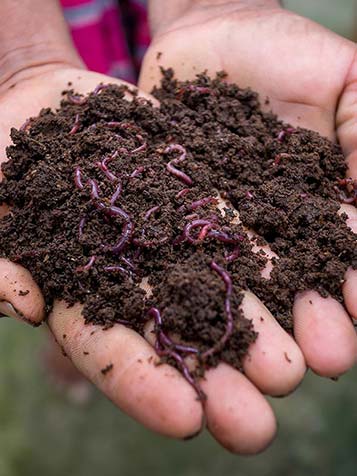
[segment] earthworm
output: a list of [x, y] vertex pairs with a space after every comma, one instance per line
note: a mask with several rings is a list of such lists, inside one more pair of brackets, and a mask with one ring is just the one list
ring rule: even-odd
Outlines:
[[79, 114], [76, 114], [75, 119], [74, 125], [73, 126], [69, 133], [71, 135], [75, 134], [79, 129], [80, 125], [79, 116]]
[[162, 331], [160, 333], [160, 341], [165, 345], [172, 347], [181, 352], [184, 352], [190, 354], [199, 354], [199, 350], [196, 348], [189, 346], [188, 346], [181, 344], [176, 343], [170, 338]]
[[180, 344], [175, 343], [172, 339], [167, 336], [162, 329], [162, 319], [161, 312], [157, 308], [153, 307], [148, 311], [148, 316], [154, 319], [155, 323], [156, 332], [158, 333], [159, 341], [164, 345], [168, 345], [173, 347], [178, 350], [188, 353], [194, 353], [198, 354], [200, 352], [196, 348]]
[[198, 217], [200, 216], [196, 213], [192, 213], [194, 214], [191, 214], [184, 216], [184, 219], [187, 220], [192, 220], [200, 218]]
[[155, 350], [158, 356], [161, 357], [166, 356], [170, 357], [175, 360], [182, 372], [182, 374], [187, 381], [193, 388], [196, 392], [199, 400], [203, 402], [208, 398], [201, 388], [192, 375], [183, 357], [176, 352], [172, 350], [166, 349], [162, 349], [160, 346], [160, 342], [157, 340], [155, 344]]
[[32, 119], [30, 118], [28, 118], [21, 126], [19, 130], [25, 132], [27, 132], [29, 130]]
[[104, 210], [106, 214], [110, 216], [115, 217], [119, 216], [124, 219], [125, 223], [123, 227], [122, 235], [117, 243], [109, 249], [115, 254], [119, 254], [130, 239], [132, 235], [134, 228], [131, 218], [125, 211], [118, 207], [111, 205], [109, 208], [105, 207]]
[[348, 204], [353, 204], [355, 201], [357, 205], [357, 180], [355, 180], [349, 177], [350, 178], [339, 179], [338, 182], [340, 186], [345, 186], [346, 190], [351, 196], [347, 196], [345, 192], [340, 190], [339, 188], [335, 186], [334, 188], [339, 194], [339, 199], [341, 203]]
[[141, 167], [136, 168], [132, 173], [129, 178], [135, 178], [142, 173], [145, 169], [143, 166], [139, 166]]
[[129, 259], [122, 256], [121, 259], [127, 266], [133, 270], [135, 269], [134, 265], [133, 264]]
[[117, 201], [121, 194], [122, 190], [122, 184], [120, 180], [117, 185], [117, 187], [110, 200], [110, 204], [113, 205], [115, 205], [116, 200]]
[[196, 228], [201, 228], [205, 226], [209, 226], [211, 227], [215, 225], [212, 221], [201, 219], [196, 219], [189, 223], [185, 226], [183, 231], [183, 235], [182, 235], [185, 240], [192, 244], [197, 244], [203, 241], [198, 238], [193, 238], [190, 234], [191, 231]]
[[224, 335], [221, 338], [216, 344], [207, 350], [201, 355], [202, 359], [206, 359], [222, 349], [232, 334], [234, 326], [234, 322], [231, 310], [232, 281], [230, 276], [226, 270], [220, 266], [213, 260], [210, 265], [210, 268], [218, 274], [224, 282], [226, 290], [226, 296], [224, 305], [225, 309], [226, 319], [226, 327]]
[[231, 262], [233, 261], [240, 256], [240, 247], [238, 246], [236, 246], [231, 253], [232, 254], [226, 255], [225, 259], [227, 262]]
[[191, 191], [191, 189], [187, 188], [185, 188], [181, 190], [175, 195], [175, 198], [180, 198], [187, 194], [187, 193]]
[[168, 242], [169, 241], [169, 237], [164, 237], [159, 240], [142, 240], [135, 238], [132, 241], [132, 243], [136, 246], [143, 248], [150, 248], [156, 246], [160, 246]]
[[151, 208], [145, 213], [144, 218], [145, 221], [148, 220], [151, 215], [157, 211], [160, 210], [161, 206], [155, 206]]
[[132, 153], [131, 154], [137, 153], [142, 151], [146, 149], [147, 145], [148, 144], [144, 143], [138, 147], [130, 152]]
[[131, 151], [131, 154], [137, 153], [142, 151], [146, 149], [147, 145], [146, 141], [144, 139], [141, 134], [137, 134], [136, 136], [137, 138], [141, 143], [141, 145], [136, 148], [135, 149]]
[[202, 207], [208, 204], [217, 204], [218, 202], [217, 198], [211, 197], [207, 197], [195, 201], [190, 204], [186, 206], [184, 205], [179, 208], [178, 211], [185, 211], [183, 210], [189, 211], [193, 211], [200, 207]]
[[296, 131], [295, 130], [295, 129], [291, 127], [288, 127], [288, 128], [281, 130], [278, 135], [277, 138], [280, 142], [282, 142], [284, 138], [287, 134], [291, 134]]
[[86, 265], [77, 267], [76, 270], [76, 272], [81, 272], [88, 271], [93, 266], [95, 262], [97, 257], [95, 256], [91, 256], [91, 257]]
[[109, 126], [107, 127], [114, 128], [119, 127], [121, 126], [121, 122], [117, 121], [110, 121], [108, 122], [107, 122], [103, 125]]
[[164, 153], [166, 154], [170, 153], [174, 151], [180, 152], [181, 154], [178, 158], [172, 159], [167, 165], [167, 169], [171, 174], [175, 176], [180, 180], [187, 185], [192, 185], [193, 183], [192, 179], [182, 171], [179, 170], [174, 166], [182, 162], [186, 159], [187, 154], [186, 149], [182, 146], [178, 144], [173, 144], [165, 148]]
[[79, 238], [83, 235], [83, 231], [86, 220], [86, 217], [83, 217], [80, 221], [78, 229], [78, 234]]
[[184, 92], [188, 91], [193, 92], [197, 92], [201, 94], [214, 94], [214, 93], [211, 88], [202, 86], [194, 85], [188, 85], [181, 88], [177, 91], [177, 95], [182, 96]]
[[[341, 203], [348, 204], [352, 204], [356, 201], [357, 203], [357, 186], [356, 184], [356, 188], [353, 186], [352, 194], [349, 198], [346, 194], [346, 193], [336, 186], [333, 187], [338, 194], [338, 198]], [[347, 183], [350, 184], [351, 182]]]
[[344, 186], [351, 185], [355, 188], [357, 188], [357, 180], [355, 180], [350, 177], [347, 178], [339, 179], [338, 178], [338, 182], [340, 186]]
[[108, 157], [105, 157], [100, 163], [99, 160], [96, 164], [103, 172], [109, 180], [113, 182], [119, 180], [119, 179], [115, 174], [110, 171], [107, 165], [107, 164], [115, 158], [117, 154], [117, 152], [115, 152], [112, 156]]
[[98, 84], [95, 88], [93, 92], [93, 95], [96, 96], [103, 90], [109, 88], [110, 85], [108, 84]]
[[74, 95], [70, 93], [67, 93], [67, 101], [75, 105], [83, 105], [87, 102], [87, 98], [86, 97], [82, 97], [79, 95]]
[[119, 265], [114, 265], [112, 266], [108, 266], [104, 267], [104, 271], [109, 272], [119, 272], [125, 274], [130, 274], [130, 272], [123, 267]]
[[104, 203], [99, 201], [99, 190], [97, 182], [93, 179], [89, 179], [87, 183], [91, 187], [90, 196], [93, 201], [94, 201], [94, 205], [96, 208], [101, 210], [106, 209], [106, 207]]
[[217, 239], [217, 240], [227, 244], [237, 244], [238, 242], [243, 240], [243, 237], [240, 235], [230, 235], [222, 231], [214, 230], [210, 230], [207, 235], [209, 237]]
[[84, 187], [82, 180], [82, 173], [80, 167], [76, 167], [75, 172], [75, 176], [74, 178], [75, 184], [77, 188], [82, 190]]
[[[114, 254], [118, 254], [124, 247], [130, 239], [132, 235], [134, 227], [131, 218], [125, 211], [120, 208], [115, 206], [112, 203], [108, 208], [104, 203], [99, 200], [99, 190], [97, 182], [93, 179], [89, 179], [87, 183], [91, 187], [90, 196], [94, 202], [94, 206], [98, 209], [104, 211], [105, 214], [112, 217], [116, 217], [120, 216], [125, 221], [123, 228], [122, 234], [118, 242], [112, 247], [110, 249]], [[79, 167], [77, 167], [75, 173], [75, 183], [78, 188], [83, 189], [83, 184], [81, 180], [81, 171]], [[118, 187], [112, 198], [115, 198], [115, 194], [119, 196], [121, 190], [118, 185]]]
[[339, 197], [340, 201], [344, 204], [353, 204], [357, 199], [357, 193], [355, 196], [347, 197], [342, 191], [339, 195]]
[[207, 235], [209, 231], [214, 225], [213, 223], [206, 224], [208, 225], [203, 226], [198, 236], [197, 241], [200, 242], [204, 240]]
[[[162, 320], [160, 311], [154, 307], [148, 310], [147, 316], [153, 318], [155, 322], [155, 329], [156, 339], [154, 347], [156, 352], [159, 357], [163, 357], [165, 356], [170, 357], [176, 362], [184, 377], [197, 393], [199, 400], [203, 401], [206, 400], [206, 396], [192, 375], [184, 359], [177, 351], [188, 353], [198, 353], [197, 349], [179, 344], [174, 343], [162, 330]], [[172, 350], [172, 347], [177, 350]]]

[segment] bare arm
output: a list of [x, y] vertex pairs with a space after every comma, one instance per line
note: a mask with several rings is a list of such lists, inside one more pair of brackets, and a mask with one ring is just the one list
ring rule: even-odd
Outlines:
[[45, 68], [49, 70], [59, 64], [78, 67], [82, 67], [81, 61], [77, 54], [73, 45], [59, 4], [57, 0], [0, 0], [0, 17], [2, 24], [0, 30], [0, 93], [20, 80], [30, 76], [38, 68]]

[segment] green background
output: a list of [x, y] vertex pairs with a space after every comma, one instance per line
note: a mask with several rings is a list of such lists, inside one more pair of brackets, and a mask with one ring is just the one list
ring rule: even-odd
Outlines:
[[[55, 387], [42, 367], [41, 360], [45, 339], [43, 330], [35, 330], [3, 318], [0, 333], [0, 476], [118, 476], [164, 476], [303, 476], [308, 475], [355, 476], [357, 472], [357, 406], [357, 370], [352, 371], [337, 382], [318, 378], [309, 374], [300, 388], [289, 398], [272, 400], [280, 422], [279, 434], [273, 445], [262, 455], [247, 458], [230, 455], [222, 449], [206, 434], [188, 442], [179, 442], [165, 439], [149, 432], [124, 415], [95, 390], [84, 404], [74, 403]], [[284, 2], [287, 6], [308, 16], [353, 39], [357, 39], [357, 7], [354, 1], [312, 0], [307, 1], [291, 0]]]

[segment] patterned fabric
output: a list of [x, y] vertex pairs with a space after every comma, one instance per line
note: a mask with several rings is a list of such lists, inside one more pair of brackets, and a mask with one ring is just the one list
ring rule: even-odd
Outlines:
[[136, 82], [142, 58], [150, 40], [147, 19], [145, 0], [61, 0], [65, 17], [69, 25], [72, 37], [79, 53], [90, 70], [121, 78], [131, 82]]

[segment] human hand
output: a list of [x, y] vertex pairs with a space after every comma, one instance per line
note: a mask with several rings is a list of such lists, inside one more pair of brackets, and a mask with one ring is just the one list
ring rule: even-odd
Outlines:
[[[158, 359], [152, 347], [141, 337], [128, 328], [118, 325], [104, 332], [97, 326], [85, 325], [79, 304], [69, 309], [63, 302], [56, 302], [47, 322], [59, 344], [82, 373], [96, 384], [115, 404], [149, 428], [171, 437], [184, 438], [194, 435], [202, 428], [203, 412], [201, 403], [196, 400], [196, 394], [177, 370], [167, 365], [154, 366]], [[117, 82], [113, 79], [84, 71], [73, 49], [56, 0], [2, 0], [0, 7], [1, 17], [9, 19], [8, 28], [0, 30], [0, 102], [2, 113], [2, 121], [0, 127], [0, 148], [3, 152], [1, 160], [5, 160], [5, 148], [10, 142], [9, 133], [10, 127], [20, 127], [27, 118], [37, 114], [42, 107], [58, 107], [61, 92], [71, 83], [71, 87], [81, 93], [86, 93], [101, 82]], [[238, 372], [228, 366], [222, 365], [207, 374], [207, 380], [202, 383], [202, 388], [208, 396], [209, 405], [206, 404], [206, 417], [210, 430], [217, 440], [233, 451], [251, 453], [261, 450], [270, 442], [276, 427], [271, 408], [250, 382]], [[0, 258], [0, 312], [37, 325], [45, 318], [44, 300], [36, 284], [26, 269]], [[285, 359], [280, 369], [287, 379], [280, 379], [280, 385], [275, 385], [275, 391], [285, 393], [297, 384], [305, 370], [302, 354], [290, 337], [278, 330], [270, 336], [288, 352], [298, 370], [292, 375], [287, 373], [288, 365]], [[252, 297], [246, 297], [247, 317], [258, 307], [262, 315], [266, 315], [267, 331], [275, 326], [266, 310]], [[258, 348], [263, 348], [269, 335], [269, 330], [259, 342]], [[102, 372], [109, 363], [113, 364], [112, 370], [104, 376]], [[281, 350], [269, 357], [282, 360]], [[19, 31], [26, 20], [27, 30]], [[271, 375], [270, 381], [274, 381], [275, 376]]]
[[[261, 94], [262, 102], [267, 96], [270, 101], [268, 106], [282, 119], [294, 125], [315, 130], [331, 139], [340, 141], [349, 165], [349, 175], [357, 179], [356, 107], [355, 102], [357, 75], [356, 46], [351, 42], [306, 19], [284, 10], [274, 1], [202, 1], [170, 2], [170, 7], [162, 2], [153, 0], [152, 20], [154, 31], [152, 44], [146, 55], [141, 73], [140, 87], [148, 91], [161, 80], [158, 66], [173, 67], [178, 79], [193, 79], [197, 73], [207, 70], [210, 76], [223, 69], [228, 74], [227, 81], [236, 83], [242, 87], [249, 86]], [[297, 296], [294, 307], [294, 329], [295, 337], [309, 367], [322, 376], [332, 377], [342, 374], [355, 363], [357, 342], [350, 316], [357, 319], [357, 271], [348, 270], [343, 288], [345, 308], [331, 298], [324, 299], [312, 291]], [[277, 349], [282, 348], [279, 339], [282, 333], [276, 324], [269, 329], [269, 338], [256, 320], [258, 306], [250, 315], [259, 331], [259, 337], [244, 365], [246, 376], [261, 392], [276, 395], [292, 390], [302, 375], [302, 365], [298, 358], [284, 373]], [[242, 441], [249, 442], [251, 425], [259, 425], [260, 415], [257, 410], [252, 421], [239, 424], [240, 432], [233, 426], [226, 428], [225, 438], [234, 442], [238, 451]], [[351, 205], [343, 205], [343, 209], [350, 217], [348, 223], [357, 233], [357, 210]], [[239, 391], [241, 395], [246, 391], [243, 386]], [[214, 420], [207, 424], [214, 426]]]
[[[154, 350], [142, 337], [126, 327], [118, 325], [103, 332], [100, 327], [84, 324], [80, 305], [69, 308], [62, 302], [56, 302], [47, 322], [59, 344], [82, 373], [91, 380], [118, 406], [148, 427], [164, 434], [182, 438], [190, 436], [200, 430], [203, 417], [201, 403], [197, 401], [195, 393], [177, 370], [167, 365], [155, 366], [158, 359]], [[202, 385], [210, 403], [206, 405], [206, 417], [210, 422], [215, 421], [216, 427], [211, 429], [212, 433], [229, 448], [236, 449], [224, 435], [227, 427], [232, 425], [232, 417], [229, 408], [235, 409], [234, 424], [251, 420], [255, 412], [259, 413], [261, 423], [254, 428], [246, 446], [240, 445], [239, 450], [243, 452], [252, 452], [263, 448], [270, 441], [275, 428], [273, 414], [268, 404], [239, 372], [222, 364], [218, 369], [210, 371]], [[0, 132], [0, 146], [5, 154], [5, 148], [10, 142], [8, 135], [10, 127], [20, 127], [27, 118], [37, 114], [42, 107], [58, 107], [62, 92], [71, 82], [71, 88], [81, 93], [93, 90], [99, 82], [115, 82], [114, 79], [68, 66], [60, 66], [46, 71], [37, 70], [30, 75], [26, 74], [26, 79], [19, 78], [13, 88], [3, 88], [0, 102], [4, 114]], [[40, 323], [45, 316], [43, 299], [40, 291], [27, 271], [18, 265], [0, 258], [0, 299], [4, 301], [0, 305], [3, 314], [14, 315], [14, 310], [30, 323]], [[279, 342], [294, 362], [300, 363], [301, 375], [305, 369], [303, 359], [297, 347], [290, 337], [286, 336]], [[246, 307], [254, 308], [258, 305], [253, 297], [247, 298]], [[110, 364], [114, 364], [112, 370], [105, 375], [101, 372]], [[259, 315], [265, 315], [268, 324], [270, 316], [263, 307]], [[288, 365], [284, 358], [283, 373]], [[245, 400], [249, 400], [249, 409], [245, 405]], [[29, 291], [25, 296], [23, 291]]]

